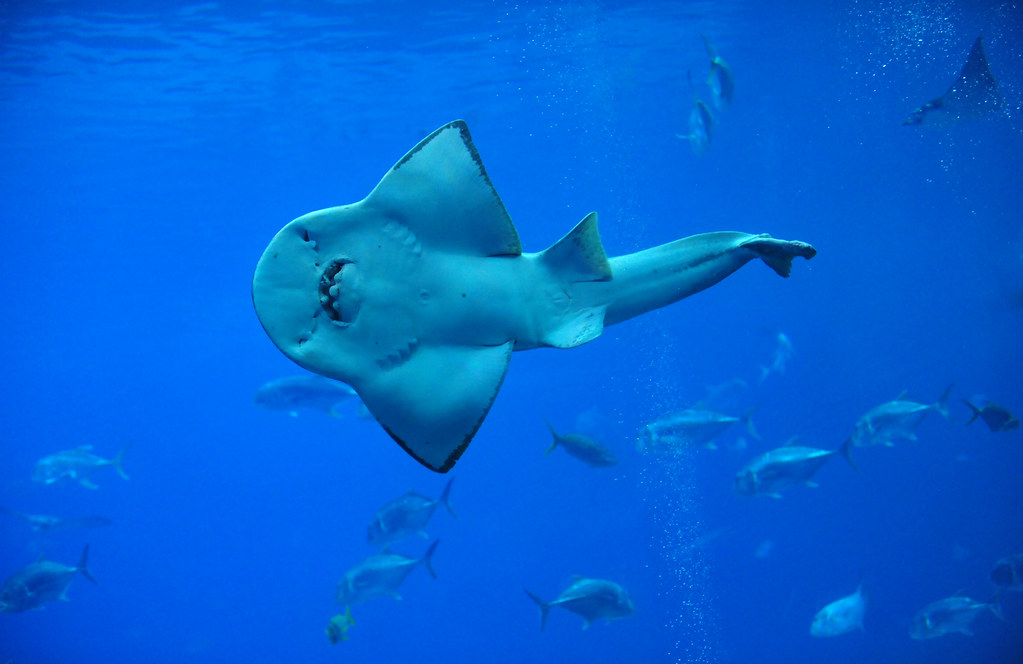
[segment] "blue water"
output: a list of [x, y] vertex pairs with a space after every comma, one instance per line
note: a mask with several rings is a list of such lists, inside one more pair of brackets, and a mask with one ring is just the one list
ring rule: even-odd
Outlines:
[[[0, 515], [0, 577], [6, 578], [41, 554], [72, 566], [87, 542], [96, 585], [75, 577], [66, 602], [0, 617], [0, 662], [928, 662], [1016, 662], [1023, 652], [1023, 593], [1002, 596], [1004, 622], [984, 611], [973, 634], [912, 641], [909, 621], [925, 604], [961, 592], [985, 602], [995, 593], [987, 576], [997, 559], [1023, 549], [1023, 434], [969, 426], [961, 398], [980, 393], [1023, 414], [1023, 120], [1023, 8], [1008, 2], [865, 0], [849, 3], [625, 2], [45, 2], [14, 0], [0, 5], [0, 239], [1, 505], [26, 513], [109, 517], [113, 525], [40, 537], [15, 518]], [[350, 640], [331, 646], [324, 635], [341, 575], [372, 552], [364, 535], [375, 509], [411, 488], [436, 497], [447, 480], [412, 461], [372, 420], [260, 411], [252, 396], [263, 382], [298, 371], [268, 340], [252, 310], [249, 280], [264, 247], [283, 225], [304, 212], [361, 200], [395, 161], [433, 129], [463, 118], [528, 251], [540, 251], [596, 209], [607, 254], [616, 256], [707, 230], [742, 230], [813, 242], [820, 254], [784, 280], [755, 263], [693, 298], [613, 327], [583, 348], [516, 353], [493, 410], [453, 473], [456, 520], [441, 509], [429, 526], [438, 580], [417, 569], [401, 588], [402, 601], [382, 598], [354, 607]], [[801, 444], [835, 449], [866, 410], [900, 395], [929, 404], [951, 383], [952, 423], [931, 413], [913, 441], [856, 450], [859, 473], [838, 459], [817, 473], [818, 488], [794, 487], [778, 499], [736, 496], [731, 482], [743, 463], [798, 434]], [[747, 380], [734, 412], [754, 405], [761, 442], [730, 430], [713, 450], [642, 456], [634, 443], [644, 423], [702, 399], [709, 384]], [[1009, 112], [974, 123], [935, 128], [900, 125], [913, 109], [946, 90], [981, 32]], [[634, 599], [636, 615], [582, 631], [579, 617], [554, 609], [544, 632], [525, 590], [553, 599], [576, 574], [617, 581]], [[694, 92], [706, 96], [704, 34], [735, 71], [736, 95], [702, 157], [683, 140]], [[31, 482], [33, 464], [47, 454], [89, 443], [107, 458], [129, 443], [124, 481], [108, 468], [95, 475], [99, 490]], [[870, 598], [863, 630], [830, 639], [811, 638], [809, 624], [820, 607], [853, 591], [862, 577]], [[550, 439], [543, 421], [596, 436], [622, 459], [613, 469], [591, 469], [561, 452], [543, 455]], [[785, 373], [756, 382], [783, 331], [796, 349]], [[393, 549], [421, 556], [430, 541], [413, 537]]]

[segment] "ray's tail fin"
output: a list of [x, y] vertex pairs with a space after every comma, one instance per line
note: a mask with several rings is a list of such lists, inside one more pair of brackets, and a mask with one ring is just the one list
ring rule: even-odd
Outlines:
[[93, 583], [98, 584], [97, 580], [93, 576], [91, 572], [88, 568], [88, 559], [89, 545], [85, 545], [77, 565], [75, 571], [80, 573]]
[[547, 619], [551, 605], [528, 590], [525, 590], [526, 594], [539, 606], [541, 613], [541, 632], [545, 629]]
[[778, 240], [765, 234], [753, 237], [743, 242], [741, 246], [750, 250], [760, 258], [779, 275], [783, 277], [790, 277], [793, 259], [798, 255], [808, 260], [814, 257], [817, 252], [813, 246], [803, 242]]
[[449, 495], [454, 478], [451, 478], [445, 487], [439, 499], [448, 511], [454, 518], [458, 518], [456, 513], [451, 505]]

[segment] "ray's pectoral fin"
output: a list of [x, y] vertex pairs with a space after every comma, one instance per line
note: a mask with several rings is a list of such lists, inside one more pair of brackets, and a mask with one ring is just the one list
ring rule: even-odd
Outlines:
[[955, 81], [943, 95], [920, 106], [901, 124], [905, 125], [932, 124], [945, 126], [961, 122], [979, 119], [1006, 108], [1006, 101], [999, 88], [997, 81], [991, 72], [983, 46], [983, 36], [978, 36], [973, 45], [967, 60]]
[[409, 454], [434, 471], [447, 472], [462, 454], [486, 416], [502, 384], [512, 352], [513, 342], [498, 346], [421, 346], [404, 362], [378, 374], [356, 388], [371, 413], [385, 429]]

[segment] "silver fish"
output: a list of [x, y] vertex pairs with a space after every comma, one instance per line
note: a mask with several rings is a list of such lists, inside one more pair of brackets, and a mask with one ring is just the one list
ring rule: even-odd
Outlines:
[[735, 82], [731, 69], [725, 60], [719, 56], [707, 37], [702, 36], [710, 62], [710, 69], [707, 82], [711, 89], [716, 108], [723, 109], [730, 107], [733, 103]]
[[714, 440], [736, 422], [742, 422], [751, 436], [760, 438], [753, 425], [752, 416], [755, 409], [751, 409], [739, 417], [729, 416], [697, 405], [693, 408], [663, 416], [646, 425], [641, 432], [637, 447], [642, 452], [657, 451], [699, 446], [709, 449], [717, 449]]
[[92, 582], [97, 583], [87, 566], [88, 548], [87, 544], [84, 548], [77, 566], [71, 567], [55, 562], [47, 560], [42, 556], [35, 562], [19, 570], [9, 577], [0, 588], [0, 612], [18, 612], [40, 608], [46, 603], [56, 600], [67, 601], [66, 592], [75, 574], [80, 573]]
[[716, 121], [710, 109], [702, 99], [696, 99], [690, 112], [688, 120], [689, 134], [676, 134], [677, 138], [689, 141], [694, 154], [703, 155], [709, 150], [713, 137]]
[[929, 411], [935, 410], [947, 420], [949, 416], [947, 400], [953, 386], [949, 385], [936, 403], [927, 405], [905, 400], [901, 397], [880, 405], [870, 410], [857, 421], [852, 437], [854, 446], [886, 445], [893, 446], [893, 440], [902, 438], [916, 441], [915, 431]]
[[867, 603], [867, 597], [861, 583], [855, 592], [832, 602], [823, 608], [815, 615], [810, 630], [811, 635], [817, 637], [831, 637], [857, 630], [863, 630], [863, 621]]
[[760, 365], [760, 373], [759, 382], [763, 383], [771, 374], [775, 374], [779, 375], [784, 374], [788, 363], [795, 354], [793, 346], [788, 336], [783, 332], [779, 332], [776, 336], [776, 345], [772, 357], [771, 364], [766, 366]]
[[431, 576], [437, 579], [437, 575], [432, 565], [432, 556], [440, 540], [435, 540], [422, 559], [414, 559], [386, 551], [371, 556], [347, 571], [338, 586], [336, 595], [338, 603], [348, 606], [385, 596], [400, 599], [396, 589], [419, 564], [424, 564]]
[[853, 468], [857, 469], [851, 454], [851, 437], [838, 450], [826, 450], [793, 445], [794, 439], [784, 446], [760, 455], [741, 469], [737, 474], [734, 487], [736, 492], [745, 495], [768, 495], [779, 499], [781, 490], [800, 484], [816, 486], [811, 480], [814, 474], [835, 455], [842, 455]]
[[111, 521], [105, 517], [93, 516], [66, 519], [51, 515], [25, 514], [0, 506], [0, 511], [27, 522], [35, 533], [51, 533], [57, 531], [110, 525]]
[[354, 390], [346, 384], [318, 375], [298, 375], [284, 377], [269, 381], [258, 389], [255, 396], [256, 405], [267, 410], [288, 412], [292, 417], [297, 416], [300, 409], [307, 409], [321, 412], [337, 417], [343, 414], [337, 409], [341, 404], [358, 399]]
[[911, 638], [919, 640], [934, 638], [954, 633], [959, 633], [969, 636], [973, 635], [971, 628], [972, 622], [982, 611], [989, 610], [1001, 619], [1002, 617], [1000, 606], [996, 602], [986, 603], [979, 602], [964, 596], [953, 596], [928, 604], [914, 616], [910, 632]]
[[541, 609], [541, 630], [545, 629], [549, 610], [553, 607], [561, 607], [582, 617], [584, 621], [583, 629], [588, 628], [591, 623], [599, 619], [612, 620], [632, 615], [635, 610], [633, 602], [626, 591], [619, 585], [611, 581], [575, 576], [572, 584], [554, 600], [549, 602], [543, 600], [528, 590], [524, 591]]
[[968, 400], [964, 398], [963, 402], [972, 410], [972, 416], [965, 424], [969, 425], [979, 418], [994, 432], [1003, 432], [1018, 429], [1020, 425], [1020, 420], [1006, 408], [989, 401], [985, 397], [977, 395]]
[[410, 535], [418, 533], [424, 535], [423, 529], [430, 520], [439, 505], [443, 504], [450, 514], [457, 519], [457, 515], [448, 500], [453, 481], [453, 477], [446, 485], [439, 499], [433, 500], [412, 490], [400, 497], [390, 501], [377, 511], [367, 530], [367, 540], [371, 545], [379, 547], [387, 546]]
[[618, 464], [618, 460], [610, 450], [589, 436], [578, 434], [559, 434], [548, 421], [547, 425], [553, 437], [553, 442], [547, 450], [546, 455], [560, 446], [567, 453], [592, 467], [610, 467]]
[[1001, 559], [997, 562], [990, 575], [992, 582], [997, 585], [1000, 591], [1014, 591], [1018, 592], [1023, 591], [1023, 554], [1014, 554]]
[[43, 458], [36, 463], [32, 477], [33, 481], [49, 485], [65, 480], [77, 481], [83, 486], [90, 489], [99, 488], [91, 481], [90, 476], [99, 469], [108, 466], [113, 466], [120, 476], [125, 480], [130, 479], [122, 467], [123, 456], [130, 446], [129, 442], [112, 460], [104, 459], [92, 453], [92, 445], [83, 445], [71, 450], [61, 451]]

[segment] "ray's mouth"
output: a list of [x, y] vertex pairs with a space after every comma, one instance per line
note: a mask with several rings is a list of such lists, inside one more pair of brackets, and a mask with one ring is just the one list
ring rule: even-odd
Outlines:
[[361, 303], [358, 286], [360, 282], [359, 273], [355, 262], [347, 259], [336, 259], [327, 266], [321, 277], [318, 290], [321, 307], [331, 321], [343, 326], [353, 323], [357, 316]]

